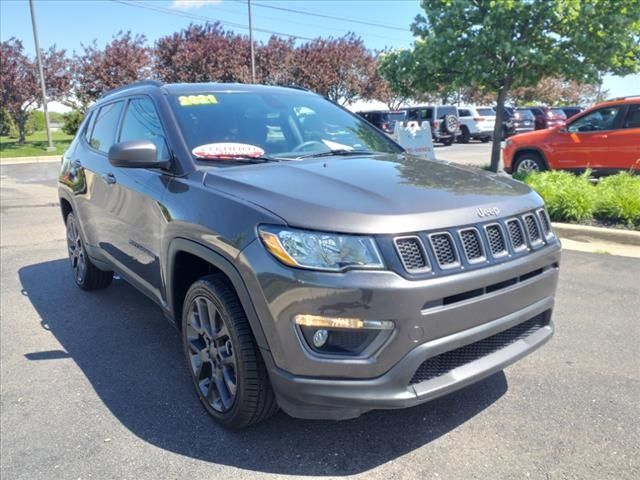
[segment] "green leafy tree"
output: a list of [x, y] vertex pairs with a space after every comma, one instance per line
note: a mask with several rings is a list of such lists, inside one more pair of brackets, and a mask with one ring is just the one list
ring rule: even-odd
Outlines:
[[533, 86], [543, 77], [562, 77], [582, 83], [594, 83], [603, 73], [625, 74], [640, 71], [640, 0], [422, 0], [421, 5], [426, 14], [417, 16], [412, 28], [417, 40], [411, 52], [415, 66], [410, 73], [414, 87], [424, 92], [431, 91], [434, 83], [452, 90], [471, 86], [489, 92], [494, 92], [497, 97], [497, 116], [491, 158], [491, 170], [497, 171], [499, 164], [501, 129], [503, 107], [511, 88]]

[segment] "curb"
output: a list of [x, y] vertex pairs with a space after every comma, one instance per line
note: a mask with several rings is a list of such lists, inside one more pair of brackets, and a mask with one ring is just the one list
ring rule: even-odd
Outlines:
[[552, 227], [554, 231], [559, 237], [587, 243], [595, 241], [602, 241], [626, 245], [640, 246], [640, 231], [622, 230], [608, 228], [587, 226], [553, 222]]
[[0, 165], [12, 165], [19, 164], [38, 163], [61, 162], [62, 154], [59, 155], [51, 156], [11, 157], [0, 157]]

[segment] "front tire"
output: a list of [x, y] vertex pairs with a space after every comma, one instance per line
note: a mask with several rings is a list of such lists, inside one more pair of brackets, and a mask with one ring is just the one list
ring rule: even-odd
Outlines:
[[513, 170], [513, 174], [528, 174], [536, 172], [540, 172], [546, 170], [546, 167], [542, 159], [539, 154], [532, 152], [527, 152], [519, 155], [514, 163]]
[[209, 275], [197, 281], [189, 288], [184, 301], [182, 320], [183, 345], [194, 385], [199, 398], [208, 413], [226, 427], [238, 429], [262, 421], [276, 412], [278, 408], [265, 365], [250, 328], [247, 318], [236, 294], [223, 276]]
[[86, 252], [85, 245], [76, 219], [73, 213], [68, 213], [66, 222], [68, 254], [75, 283], [83, 290], [96, 290], [106, 288], [112, 283], [113, 275], [113, 271], [104, 271], [97, 268], [91, 261]]

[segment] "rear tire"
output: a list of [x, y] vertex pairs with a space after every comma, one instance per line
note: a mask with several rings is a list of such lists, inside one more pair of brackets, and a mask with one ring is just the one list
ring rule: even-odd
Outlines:
[[517, 156], [512, 169], [513, 174], [527, 174], [536, 172], [540, 172], [546, 170], [546, 166], [543, 161], [540, 155], [534, 152], [526, 152]]
[[451, 146], [453, 143], [453, 137], [450, 138], [442, 140], [443, 145], [447, 146]]
[[482, 143], [488, 143], [491, 139], [491, 137], [490, 136], [486, 136], [481, 138]]
[[267, 370], [243, 309], [235, 292], [222, 275], [208, 275], [197, 281], [188, 289], [183, 306], [182, 323], [183, 346], [194, 385], [199, 398], [208, 413], [226, 427], [237, 429], [262, 421], [275, 413], [278, 408]]
[[112, 283], [113, 277], [113, 272], [100, 270], [91, 261], [86, 252], [85, 243], [83, 239], [76, 219], [73, 213], [68, 213], [66, 222], [68, 254], [75, 283], [82, 289], [87, 291], [94, 290], [103, 289], [107, 287]]

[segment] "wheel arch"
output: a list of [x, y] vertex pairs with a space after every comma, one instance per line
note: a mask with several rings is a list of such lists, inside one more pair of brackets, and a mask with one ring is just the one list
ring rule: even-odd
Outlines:
[[540, 157], [547, 170], [549, 169], [549, 164], [546, 157], [544, 153], [540, 148], [536, 147], [522, 147], [515, 151], [513, 157], [511, 169], [513, 170], [515, 169], [515, 165], [519, 158], [523, 155], [529, 153], [534, 153]]
[[244, 310], [259, 348], [269, 350], [265, 335], [245, 284], [240, 274], [230, 261], [217, 252], [192, 240], [181, 238], [175, 238], [171, 243], [168, 250], [168, 258], [166, 277], [166, 288], [167, 304], [171, 310], [173, 319], [179, 329], [181, 328], [182, 308], [186, 292], [192, 283], [203, 276], [212, 273], [218, 273], [224, 276], [229, 283], [234, 289]]

